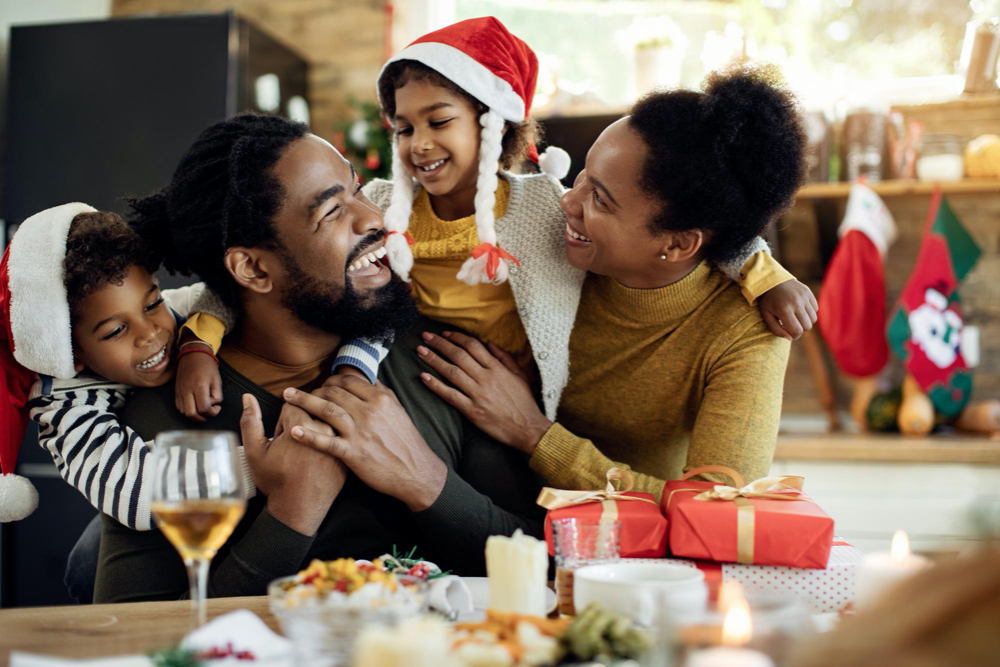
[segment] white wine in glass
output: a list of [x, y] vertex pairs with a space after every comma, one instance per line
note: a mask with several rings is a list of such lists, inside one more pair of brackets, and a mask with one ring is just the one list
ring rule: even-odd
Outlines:
[[245, 512], [245, 494], [237, 438], [232, 432], [190, 430], [164, 432], [157, 436], [153, 455], [154, 479], [151, 509], [161, 531], [178, 551], [188, 570], [194, 627], [198, 627], [206, 622], [207, 579], [210, 561], [232, 533]]

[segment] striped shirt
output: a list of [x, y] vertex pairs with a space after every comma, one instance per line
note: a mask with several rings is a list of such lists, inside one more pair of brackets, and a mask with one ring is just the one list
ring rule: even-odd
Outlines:
[[[116, 412], [123, 406], [131, 387], [93, 376], [80, 375], [72, 379], [62, 380], [44, 377], [33, 385], [28, 404], [30, 416], [39, 426], [39, 443], [51, 456], [61, 476], [84, 495], [95, 508], [128, 527], [137, 530], [149, 530], [153, 527], [150, 505], [152, 499], [153, 471], [150, 459], [152, 443], [144, 441], [131, 429], [120, 424]], [[356, 366], [374, 383], [379, 365], [388, 353], [388, 345], [350, 339], [342, 345], [333, 364], [333, 370], [342, 365]], [[204, 458], [192, 452], [187, 457], [173, 457], [167, 465], [178, 471], [188, 487], [202, 489], [208, 472]], [[241, 446], [237, 451], [246, 497], [252, 497], [257, 491]]]

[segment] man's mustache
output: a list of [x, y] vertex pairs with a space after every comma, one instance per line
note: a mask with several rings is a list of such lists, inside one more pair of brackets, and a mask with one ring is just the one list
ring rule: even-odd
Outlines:
[[346, 261], [344, 266], [349, 266], [360, 256], [367, 253], [371, 247], [383, 240], [386, 235], [385, 230], [380, 230], [364, 237], [353, 250]]

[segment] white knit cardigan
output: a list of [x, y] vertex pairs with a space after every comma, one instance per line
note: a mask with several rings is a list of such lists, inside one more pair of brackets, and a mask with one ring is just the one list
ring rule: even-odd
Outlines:
[[[546, 416], [554, 422], [562, 393], [570, 378], [569, 342], [581, 296], [585, 272], [572, 267], [566, 260], [564, 231], [566, 218], [558, 203], [565, 190], [557, 180], [545, 174], [521, 175], [501, 172], [500, 176], [510, 184], [510, 193], [506, 211], [495, 223], [499, 246], [517, 258], [521, 267], [511, 267], [509, 281], [521, 321], [526, 331], [542, 382], [542, 395]], [[760, 250], [769, 250], [763, 239], [757, 239], [736, 259], [716, 268], [737, 283], [744, 263]], [[392, 181], [374, 179], [363, 187], [364, 194], [384, 212], [389, 206], [393, 189]]]
[[[506, 213], [495, 222], [499, 246], [517, 258], [521, 267], [512, 266], [508, 279], [541, 377], [544, 406], [547, 417], [554, 420], [561, 395], [569, 379], [569, 340], [580, 299], [585, 272], [571, 267], [566, 260], [564, 235], [565, 217], [558, 203], [564, 190], [557, 180], [545, 174], [517, 175], [501, 172], [500, 176], [511, 185]], [[389, 206], [393, 188], [392, 181], [374, 180], [362, 187], [366, 196], [384, 212]]]

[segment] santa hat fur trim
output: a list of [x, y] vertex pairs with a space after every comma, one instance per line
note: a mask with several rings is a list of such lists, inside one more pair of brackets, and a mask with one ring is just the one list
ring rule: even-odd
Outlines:
[[509, 83], [468, 54], [450, 45], [436, 42], [423, 42], [410, 45], [388, 61], [382, 71], [394, 62], [405, 60], [417, 61], [438, 72], [499, 114], [505, 120], [517, 123], [523, 122], [526, 116], [525, 102]]
[[10, 310], [10, 325], [14, 340], [14, 357], [23, 366], [38, 373], [64, 379], [76, 376], [73, 358], [71, 333], [70, 312], [64, 280], [64, 263], [68, 235], [71, 224], [77, 214], [96, 211], [93, 207], [82, 203], [70, 203], [48, 209], [28, 218], [18, 228], [11, 242], [8, 264], [11, 299]]

